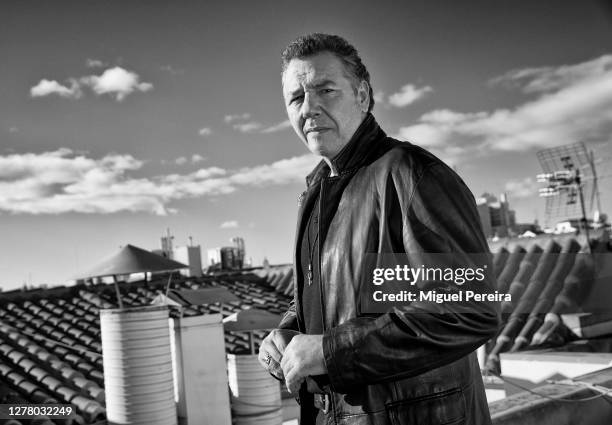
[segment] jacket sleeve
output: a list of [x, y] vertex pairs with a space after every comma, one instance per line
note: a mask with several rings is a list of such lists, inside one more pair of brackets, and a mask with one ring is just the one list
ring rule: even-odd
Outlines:
[[[376, 317], [357, 317], [328, 330], [323, 337], [324, 358], [333, 390], [343, 393], [349, 391], [352, 386], [408, 378], [450, 363], [470, 353], [495, 334], [499, 321], [498, 304], [489, 302], [451, 303], [416, 302], [404, 304]], [[473, 195], [458, 176], [444, 164], [436, 163], [417, 174], [408, 166], [398, 166], [389, 172], [381, 199], [381, 241], [394, 252], [404, 252], [411, 263], [421, 264], [429, 253], [446, 253], [455, 263], [467, 268], [473, 265], [472, 253], [484, 254], [489, 252], [481, 227]], [[467, 289], [451, 283], [426, 281], [419, 284], [421, 289], [435, 289], [452, 292]], [[485, 279], [483, 292], [492, 292], [495, 282]]]

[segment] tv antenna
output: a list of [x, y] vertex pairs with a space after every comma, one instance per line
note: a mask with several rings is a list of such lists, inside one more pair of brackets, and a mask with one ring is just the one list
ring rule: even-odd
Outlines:
[[546, 198], [545, 221], [545, 226], [549, 227], [553, 219], [559, 221], [580, 218], [580, 227], [588, 239], [589, 231], [587, 216], [593, 217], [601, 213], [601, 203], [598, 183], [599, 179], [611, 176], [598, 176], [596, 164], [603, 162], [603, 158], [596, 159], [593, 151], [588, 151], [584, 143], [576, 143], [538, 151], [537, 156], [544, 173], [537, 175], [537, 182], [548, 184], [547, 186], [539, 189], [539, 195]]

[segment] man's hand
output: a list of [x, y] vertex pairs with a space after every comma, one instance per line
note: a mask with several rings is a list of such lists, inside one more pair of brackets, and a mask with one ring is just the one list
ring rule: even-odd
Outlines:
[[259, 348], [258, 359], [261, 365], [270, 373], [275, 377], [280, 380], [284, 379], [283, 373], [280, 364], [284, 351], [294, 336], [299, 335], [299, 332], [291, 330], [281, 329], [274, 329], [263, 340]]
[[294, 337], [285, 349], [280, 363], [287, 387], [290, 393], [295, 394], [297, 393], [301, 384], [307, 376], [326, 374], [327, 370], [324, 362], [323, 347], [323, 335], [309, 335], [301, 334]]

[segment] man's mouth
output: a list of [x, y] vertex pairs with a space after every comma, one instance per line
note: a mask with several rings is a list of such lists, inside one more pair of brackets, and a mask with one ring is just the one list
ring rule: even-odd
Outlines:
[[319, 133], [330, 130], [326, 127], [312, 127], [307, 129], [306, 129], [304, 133], [307, 135], [310, 133]]

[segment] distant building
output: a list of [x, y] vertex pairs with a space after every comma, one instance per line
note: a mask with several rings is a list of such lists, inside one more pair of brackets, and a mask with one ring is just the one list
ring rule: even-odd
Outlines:
[[162, 246], [161, 252], [163, 253], [159, 254], [170, 259], [174, 259], [173, 244], [173, 242], [174, 236], [171, 235], [169, 229], [167, 229], [167, 233], [166, 236], [162, 236], [161, 239], [161, 248]]
[[515, 227], [516, 225], [516, 218], [515, 211], [510, 209], [506, 194], [501, 194], [499, 200], [495, 196], [485, 192], [481, 197], [477, 199], [477, 208], [485, 236], [489, 238], [498, 237], [504, 237], [511, 236], [516, 233]]
[[174, 260], [184, 264], [188, 265], [189, 267], [186, 273], [189, 277], [202, 277], [202, 267], [201, 250], [199, 245], [197, 246], [183, 246], [177, 247], [174, 251]]
[[244, 239], [241, 237], [234, 237], [230, 239], [234, 247], [237, 248], [238, 256], [243, 259], [242, 260], [244, 264], [245, 252], [245, 246]]
[[245, 265], [245, 246], [244, 239], [240, 237], [235, 237], [230, 239], [233, 245], [234, 246], [213, 248], [208, 250], [208, 266], [214, 269], [231, 270], [243, 269]]
[[225, 270], [233, 270], [242, 269], [244, 265], [244, 258], [241, 254], [241, 251], [236, 247], [219, 247], [208, 250], [208, 263], [210, 268]]
[[209, 267], [212, 267], [216, 265], [221, 263], [221, 248], [213, 248], [207, 250], [207, 262]]

